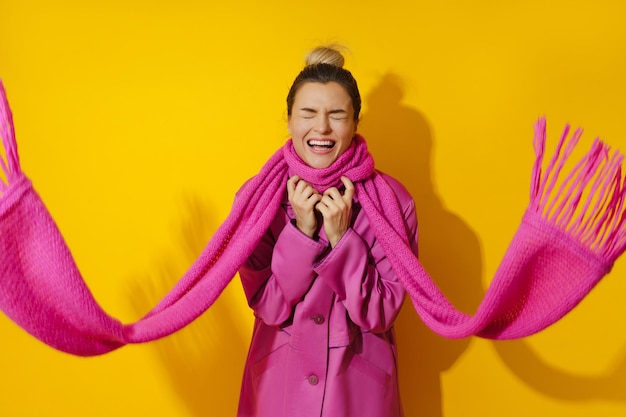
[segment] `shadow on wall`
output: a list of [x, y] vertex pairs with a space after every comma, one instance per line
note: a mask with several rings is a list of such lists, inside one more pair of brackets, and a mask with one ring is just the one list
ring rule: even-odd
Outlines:
[[[172, 386], [192, 415], [200, 417], [215, 415], [236, 415], [243, 365], [247, 352], [248, 338], [241, 335], [235, 325], [240, 296], [240, 285], [235, 278], [227, 287], [210, 309], [193, 322], [178, 332], [168, 337], [151, 343], [155, 347]], [[196, 198], [188, 197], [182, 213], [187, 217], [182, 217], [178, 246], [182, 252], [176, 256], [162, 256], [162, 264], [155, 266], [153, 275], [130, 280], [137, 284], [131, 291], [133, 307], [138, 314], [143, 315], [157, 304], [168, 290], [170, 290], [187, 269], [198, 257], [218, 225], [209, 223], [214, 218], [204, 204]]]
[[[403, 104], [403, 81], [394, 74], [387, 74], [365, 99], [369, 108], [358, 129], [368, 141], [369, 148], [376, 160], [377, 168], [395, 177], [405, 185], [415, 199], [419, 225], [419, 248], [420, 260], [441, 290], [456, 307], [464, 312], [473, 313], [484, 296], [481, 280], [482, 268], [482, 254], [478, 237], [459, 217], [447, 210], [438, 196], [432, 178], [431, 158], [434, 145], [433, 134], [426, 118], [418, 111]], [[441, 373], [451, 367], [468, 346], [470, 339], [448, 340], [435, 334], [423, 324], [408, 299], [395, 325], [398, 339], [400, 387], [406, 416], [442, 417]], [[596, 398], [617, 401], [626, 401], [626, 355], [605, 375], [598, 377], [582, 377], [561, 371], [544, 363], [523, 340], [493, 342], [494, 349], [508, 368], [530, 387], [549, 396], [569, 401], [577, 401]]]
[[561, 371], [547, 364], [522, 340], [514, 340], [512, 341], [501, 341], [493, 343], [496, 352], [513, 373], [531, 387], [536, 390], [552, 397], [568, 401], [584, 401], [597, 399], [618, 402], [626, 402], [626, 351], [623, 351], [622, 356], [611, 369], [601, 375], [595, 376], [581, 376]]
[[[368, 145], [375, 158], [377, 168], [391, 175], [403, 183], [415, 199], [418, 217], [419, 249], [420, 259], [425, 268], [434, 278], [437, 285], [456, 307], [464, 311], [473, 311], [484, 295], [481, 286], [482, 256], [478, 237], [458, 216], [446, 210], [436, 192], [432, 179], [431, 161], [433, 144], [433, 135], [428, 122], [422, 114], [402, 103], [403, 95], [402, 80], [393, 74], [387, 74], [365, 99], [369, 110], [363, 115], [359, 130], [368, 141]], [[442, 399], [440, 375], [452, 365], [468, 346], [470, 339], [448, 340], [437, 335], [424, 325], [408, 299], [395, 325], [398, 341], [400, 389], [406, 416], [442, 416]]]
[[[403, 104], [403, 81], [393, 74], [386, 74], [365, 99], [369, 107], [359, 127], [376, 159], [377, 168], [399, 179], [415, 198], [419, 221], [420, 259], [439, 287], [455, 306], [465, 312], [473, 313], [485, 294], [481, 284], [482, 256], [478, 237], [459, 217], [447, 210], [438, 196], [432, 178], [433, 134], [426, 118], [418, 111]], [[153, 343], [176, 391], [193, 416], [235, 415], [243, 366], [250, 336], [238, 334], [233, 322], [241, 295], [240, 284], [235, 280], [226, 289], [213, 306], [198, 319], [174, 335]], [[441, 374], [452, 366], [469, 345], [471, 339], [449, 340], [436, 335], [424, 325], [408, 300], [396, 323], [399, 355], [399, 377], [405, 416], [442, 417]], [[626, 388], [626, 356], [608, 375], [601, 377], [580, 377], [562, 372], [545, 364], [523, 340], [493, 343], [496, 351], [511, 371], [532, 388], [553, 397], [571, 401], [593, 398], [623, 401]], [[164, 259], [153, 275], [131, 280], [137, 283], [131, 294], [137, 314], [146, 314], [175, 283], [201, 252], [217, 225], [208, 223], [213, 218], [204, 204], [196, 198], [188, 198], [182, 212], [186, 215], [181, 224], [179, 245], [184, 255]]]

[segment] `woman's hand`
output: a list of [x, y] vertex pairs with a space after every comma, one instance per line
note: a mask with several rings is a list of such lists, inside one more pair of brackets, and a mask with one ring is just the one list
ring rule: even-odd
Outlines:
[[287, 182], [288, 198], [294, 212], [298, 229], [308, 236], [312, 238], [316, 232], [317, 226], [317, 220], [315, 212], [315, 205], [320, 202], [322, 196], [313, 186], [296, 175], [293, 175]]
[[342, 176], [341, 179], [346, 189], [343, 194], [335, 187], [326, 190], [319, 204], [315, 208], [322, 214], [324, 230], [331, 246], [334, 247], [349, 228], [352, 217], [352, 206], [354, 191], [354, 185], [348, 178]]

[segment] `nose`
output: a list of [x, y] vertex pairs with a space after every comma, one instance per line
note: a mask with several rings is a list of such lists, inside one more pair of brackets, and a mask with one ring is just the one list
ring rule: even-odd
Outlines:
[[322, 115], [321, 115], [316, 119], [315, 131], [322, 134], [326, 134], [330, 132], [330, 124], [328, 118]]

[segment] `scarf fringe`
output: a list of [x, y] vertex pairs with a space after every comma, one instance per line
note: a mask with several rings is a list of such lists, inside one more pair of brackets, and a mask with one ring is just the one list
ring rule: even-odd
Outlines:
[[626, 181], [622, 176], [622, 165], [624, 157], [619, 151], [612, 151], [607, 144], [596, 138], [590, 149], [561, 181], [559, 181], [566, 164], [584, 131], [579, 128], [568, 138], [570, 127], [566, 124], [554, 154], [543, 174], [542, 170], [546, 139], [546, 118], [540, 118], [535, 125], [534, 145], [536, 158], [532, 173], [532, 180], [529, 210], [538, 214], [547, 222], [571, 236], [609, 264], [613, 263], [626, 249], [626, 209], [624, 202], [626, 195]]
[[11, 184], [15, 182], [22, 174], [18, 155], [14, 129], [12, 113], [9, 106], [4, 86], [0, 78], [0, 135], [5, 153], [4, 158], [0, 155], [0, 166], [4, 174], [4, 178], [0, 178], [0, 196], [6, 192]]

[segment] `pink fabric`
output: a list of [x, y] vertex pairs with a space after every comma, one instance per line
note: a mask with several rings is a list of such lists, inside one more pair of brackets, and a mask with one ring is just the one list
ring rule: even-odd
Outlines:
[[[318, 239], [310, 239], [293, 224], [294, 213], [285, 192], [281, 207], [270, 227], [252, 255], [238, 272], [250, 306], [254, 310], [255, 322], [244, 372], [237, 417], [343, 416], [398, 417], [402, 415], [397, 381], [396, 352], [393, 324], [404, 300], [405, 292], [380, 245], [358, 199], [354, 201], [351, 226], [331, 251], [323, 228], [318, 224]], [[413, 199], [400, 183], [385, 174], [380, 174], [393, 189], [401, 208], [413, 253], [417, 253], [417, 221]]]
[[[551, 179], [560, 171], [561, 164], [541, 177], [541, 161], [545, 139], [545, 120], [540, 120], [536, 126], [535, 145], [539, 160], [534, 169], [531, 203], [482, 303], [472, 317], [455, 309], [440, 292], [411, 251], [403, 227], [401, 214], [390, 188], [374, 170], [374, 164], [363, 139], [357, 136], [350, 147], [329, 169], [317, 170], [306, 166], [296, 155], [290, 141], [270, 159], [235, 202], [231, 212], [198, 259], [167, 296], [145, 317], [135, 323], [124, 325], [107, 315], [97, 304], [86, 286], [60, 233], [45, 206], [20, 168], [10, 112], [2, 86], [0, 93], [1, 134], [7, 157], [5, 171], [8, 183], [1, 186], [0, 211], [0, 309], [31, 334], [58, 349], [80, 355], [102, 354], [125, 344], [144, 342], [165, 336], [183, 327], [209, 308], [256, 246], [274, 217], [284, 191], [289, 169], [321, 189], [340, 184], [339, 177], [345, 175], [355, 182], [356, 192], [380, 242], [419, 314], [427, 325], [441, 335], [454, 338], [476, 335], [498, 339], [521, 337], [534, 333], [553, 323], [573, 308], [610, 269], [615, 259], [623, 253], [626, 244], [623, 207], [624, 193], [619, 162], [607, 168], [608, 147], [598, 141], [573, 175], [570, 188], [553, 196]], [[597, 209], [580, 214], [582, 220], [576, 222], [574, 216], [582, 196], [590, 188], [606, 195]], [[597, 186], [589, 182], [605, 170], [606, 179]], [[552, 209], [551, 201], [565, 201]]]

